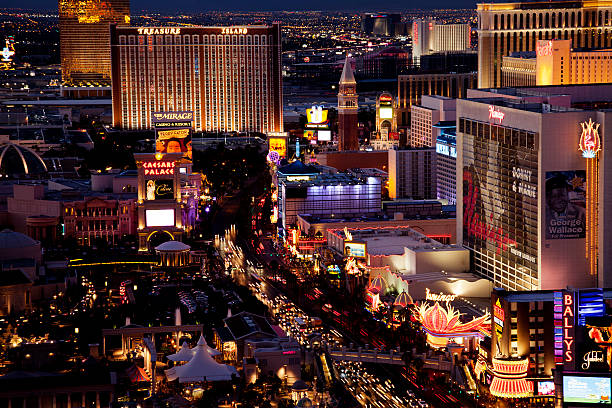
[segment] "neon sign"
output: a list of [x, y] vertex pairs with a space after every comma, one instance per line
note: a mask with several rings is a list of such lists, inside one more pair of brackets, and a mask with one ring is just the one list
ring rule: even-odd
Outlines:
[[454, 301], [457, 295], [451, 294], [445, 294], [441, 293], [437, 294], [430, 292], [430, 288], [426, 288], [426, 300], [437, 302], [449, 302]]
[[308, 110], [307, 111], [307, 115], [308, 121], [309, 123], [318, 124], [323, 122], [327, 120], [327, 110], [323, 110], [323, 106], [313, 106]]
[[247, 28], [240, 28], [232, 27], [228, 27], [226, 28], [222, 28], [221, 34], [247, 34]]
[[463, 224], [467, 231], [467, 236], [478, 238], [495, 243], [497, 248], [496, 253], [500, 255], [502, 250], [507, 251], [508, 247], [512, 247], [517, 244], [515, 240], [509, 238], [507, 233], [500, 227], [496, 227], [492, 225], [493, 221], [493, 214], [490, 215], [489, 224], [486, 221], [486, 219], [481, 219], [476, 209], [476, 203], [479, 192], [479, 186], [474, 186], [472, 174], [464, 170], [463, 180], [468, 182], [467, 193], [464, 198], [464, 203], [465, 207], [463, 217]]
[[552, 49], [553, 44], [552, 40], [547, 40], [549, 41], [538, 41], [537, 47], [536, 48], [537, 56], [552, 56], [553, 48]]
[[137, 30], [138, 34], [145, 35], [153, 35], [166, 34], [179, 35], [181, 31], [181, 28], [137, 28]]
[[564, 351], [563, 355], [564, 369], [569, 370], [574, 370], [574, 356], [575, 340], [574, 336], [575, 322], [574, 315], [575, 317], [574, 304], [574, 294], [570, 292], [563, 292], [563, 337]]
[[489, 113], [489, 120], [497, 121], [501, 124], [506, 114], [496, 109], [496, 107], [492, 105], [489, 105], [488, 109]]
[[144, 169], [144, 176], [151, 175], [174, 175], [175, 162], [163, 161], [158, 161], [156, 162], [145, 162], [141, 165]]
[[10, 62], [12, 57], [15, 53], [14, 49], [12, 45], [8, 39], [7, 38], [5, 46], [0, 54], [2, 57], [2, 61], [5, 62]]
[[499, 299], [499, 297], [493, 307], [494, 315], [494, 320], [496, 332], [499, 338], [500, 337], [501, 337], [503, 332], [505, 316], [505, 312], [503, 308]]
[[193, 111], [184, 111], [182, 112], [152, 112], [152, 121], [155, 122], [182, 121], [193, 121]]
[[582, 131], [579, 143], [579, 150], [582, 151], [582, 156], [585, 158], [595, 158], [596, 154], [601, 150], [601, 141], [598, 130], [600, 124], [594, 122], [589, 118], [588, 123], [587, 121], [580, 123]]
[[382, 102], [392, 102], [392, 96], [387, 94], [381, 94], [379, 98], [379, 101]]

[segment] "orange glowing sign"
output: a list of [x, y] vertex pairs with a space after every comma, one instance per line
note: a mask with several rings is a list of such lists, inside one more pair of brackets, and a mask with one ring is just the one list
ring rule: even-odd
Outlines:
[[601, 141], [598, 130], [600, 124], [594, 122], [590, 119], [580, 124], [582, 131], [579, 144], [579, 149], [582, 153], [583, 157], [588, 158], [595, 158], [596, 154], [601, 150]]

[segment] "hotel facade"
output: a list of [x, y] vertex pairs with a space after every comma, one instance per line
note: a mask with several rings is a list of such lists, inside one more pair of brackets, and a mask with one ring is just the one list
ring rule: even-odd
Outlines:
[[283, 130], [282, 110], [281, 41], [280, 24], [268, 26], [213, 27], [111, 27], [112, 92], [113, 96], [113, 126], [125, 129], [152, 129], [152, 112], [193, 111], [193, 126], [195, 131], [216, 132], [279, 132]]
[[[473, 268], [475, 272], [492, 280], [498, 286], [510, 290], [554, 289], [569, 286], [579, 288], [610, 285], [612, 254], [608, 229], [611, 206], [607, 191], [603, 187], [612, 173], [608, 151], [601, 148], [601, 137], [612, 124], [610, 112], [596, 110], [592, 107], [609, 99], [610, 86], [566, 86], [518, 90], [472, 90], [468, 100], [457, 100], [457, 187], [458, 241], [472, 251]], [[596, 148], [583, 148], [585, 139]], [[573, 109], [580, 104], [584, 109]]]
[[573, 47], [599, 49], [612, 47], [612, 2], [598, 1], [588, 3], [568, 1], [546, 2], [481, 3], [477, 5], [478, 21], [478, 88], [500, 87], [502, 79], [502, 58], [514, 52], [535, 51], [537, 40], [563, 39], [572, 41]]
[[111, 0], [103, 2], [68, 0], [58, 0], [62, 79], [65, 86], [72, 87], [108, 87], [110, 83], [111, 71], [109, 29], [110, 24], [121, 24], [130, 25], [130, 0]]

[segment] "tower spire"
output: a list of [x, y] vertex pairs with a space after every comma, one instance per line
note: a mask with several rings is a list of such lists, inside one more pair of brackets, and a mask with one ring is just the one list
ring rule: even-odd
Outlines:
[[348, 53], [347, 52], [345, 59], [345, 61], [340, 81], [340, 84], [356, 84]]

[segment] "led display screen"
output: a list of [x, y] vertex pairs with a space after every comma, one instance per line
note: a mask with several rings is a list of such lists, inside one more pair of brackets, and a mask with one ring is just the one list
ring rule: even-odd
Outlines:
[[157, 209], [155, 210], [146, 210], [145, 214], [146, 222], [146, 227], [167, 227], [175, 225], [175, 214], [174, 209]]
[[382, 119], [392, 119], [393, 117], [393, 108], [389, 107], [380, 107], [379, 112], [379, 117]]
[[318, 133], [318, 138], [317, 136], [318, 141], [331, 141], [331, 131], [329, 130], [319, 130]]
[[565, 403], [583, 403], [604, 404], [608, 405], [611, 404], [610, 396], [611, 392], [611, 378], [607, 377], [593, 377], [573, 376], [567, 375], [563, 377], [563, 398]]
[[537, 383], [537, 387], [538, 395], [547, 396], [555, 395], [555, 389], [554, 382], [552, 381], [540, 381]]
[[366, 244], [364, 243], [349, 242], [345, 242], [344, 248], [344, 252], [346, 256], [349, 256], [357, 258], [365, 258], [366, 256]]

